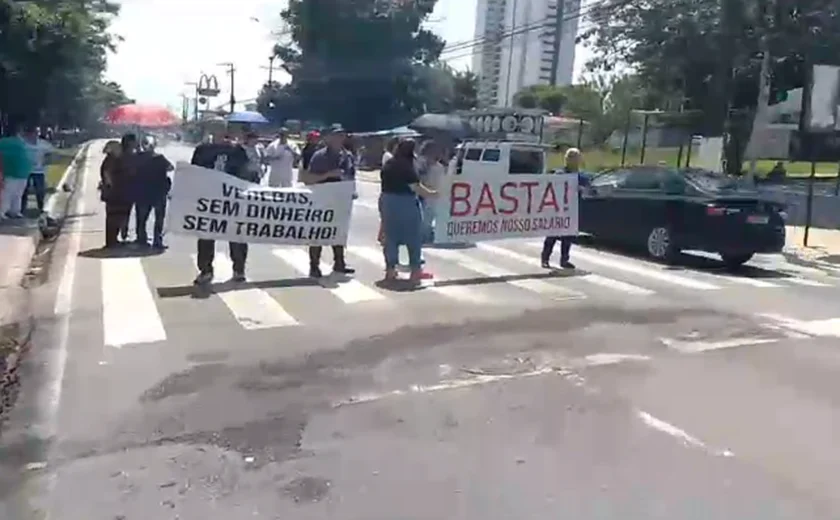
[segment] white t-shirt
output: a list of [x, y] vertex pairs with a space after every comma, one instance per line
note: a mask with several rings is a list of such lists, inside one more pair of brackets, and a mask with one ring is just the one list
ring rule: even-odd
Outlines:
[[46, 166], [45, 161], [47, 154], [54, 152], [54, 147], [47, 141], [39, 138], [35, 143], [26, 142], [27, 149], [32, 163], [32, 174], [44, 174]]
[[269, 186], [276, 187], [290, 187], [294, 185], [294, 162], [296, 158], [300, 153], [296, 146], [292, 142], [282, 143], [278, 139], [269, 144], [266, 150], [266, 157], [270, 163]]

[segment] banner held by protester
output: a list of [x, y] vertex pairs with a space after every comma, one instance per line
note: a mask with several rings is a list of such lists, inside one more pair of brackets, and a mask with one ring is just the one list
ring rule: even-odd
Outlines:
[[270, 188], [236, 178], [219, 171], [179, 162], [175, 171], [171, 196], [168, 229], [169, 233], [223, 241], [288, 245], [344, 245], [347, 240], [351, 216], [354, 185], [350, 182], [340, 182], [297, 188]]
[[578, 234], [578, 174], [524, 174], [497, 178], [466, 176], [447, 177], [439, 192], [435, 230], [435, 241], [441, 243], [457, 243], [528, 237], [563, 236], [573, 236]]

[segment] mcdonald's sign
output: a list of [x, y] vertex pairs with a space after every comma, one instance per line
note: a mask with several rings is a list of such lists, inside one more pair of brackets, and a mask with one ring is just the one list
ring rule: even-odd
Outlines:
[[202, 74], [199, 79], [197, 87], [197, 92], [199, 96], [206, 97], [216, 97], [220, 92], [218, 81], [215, 75], [210, 75]]

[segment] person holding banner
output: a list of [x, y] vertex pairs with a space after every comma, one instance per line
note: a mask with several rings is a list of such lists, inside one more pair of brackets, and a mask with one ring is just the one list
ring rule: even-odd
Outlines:
[[[226, 136], [222, 143], [202, 143], [195, 150], [191, 160], [191, 164], [205, 168], [223, 171], [228, 174], [248, 181], [258, 183], [262, 172], [254, 172], [249, 166], [249, 156], [245, 149], [233, 141], [230, 136]], [[197, 265], [199, 273], [194, 282], [195, 285], [205, 285], [213, 282], [213, 263], [215, 255], [215, 240], [197, 239]], [[229, 242], [229, 251], [233, 266], [233, 282], [242, 282], [246, 281], [245, 270], [248, 252], [248, 243]]]
[[[555, 244], [559, 240], [561, 244], [561, 249], [560, 266], [564, 269], [574, 269], [575, 265], [570, 262], [570, 251], [574, 238], [570, 236], [556, 237], [558, 236], [550, 236], [545, 238], [541, 255], [541, 264], [543, 268], [550, 269], [551, 267], [549, 261]], [[565, 165], [563, 171], [565, 173], [578, 173], [579, 183], [580, 187], [586, 180], [580, 174], [580, 167], [582, 155], [579, 149], [575, 148], [570, 148], [566, 151], [564, 159]]]
[[[334, 125], [326, 131], [325, 140], [326, 146], [316, 151], [312, 156], [303, 180], [307, 185], [346, 181], [348, 174], [346, 168], [350, 165], [350, 161], [346, 160], [346, 152], [344, 146], [347, 132], [339, 125]], [[333, 273], [350, 274], [355, 273], [355, 269], [349, 267], [346, 263], [344, 246], [332, 245], [333, 255]], [[310, 269], [309, 276], [313, 278], [321, 278], [323, 275], [320, 268], [320, 263], [322, 252], [322, 246], [309, 246]]]
[[380, 217], [384, 233], [383, 253], [385, 262], [385, 280], [392, 281], [398, 278], [397, 267], [399, 260], [399, 245], [405, 245], [408, 251], [411, 272], [410, 279], [411, 283], [419, 283], [426, 277], [422, 265], [423, 225], [423, 214], [419, 197], [432, 197], [438, 193], [421, 183], [415, 167], [415, 142], [411, 140], [404, 140], [397, 145], [393, 158], [386, 163], [381, 171], [381, 192], [379, 202]]

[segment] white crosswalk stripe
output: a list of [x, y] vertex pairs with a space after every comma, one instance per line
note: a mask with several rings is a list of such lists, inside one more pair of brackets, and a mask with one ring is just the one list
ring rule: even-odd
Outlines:
[[469, 270], [487, 277], [500, 279], [515, 287], [547, 296], [553, 299], [575, 299], [583, 297], [581, 293], [538, 279], [509, 279], [512, 277], [516, 277], [519, 273], [504, 269], [471, 257], [471, 256], [458, 251], [441, 249], [430, 249], [424, 251], [425, 255], [436, 257], [455, 262]]
[[[427, 289], [448, 298], [466, 303], [482, 305], [492, 303], [491, 298], [478, 289], [461, 285], [442, 285], [442, 280], [438, 279], [426, 286]], [[384, 262], [383, 255], [380, 249], [370, 246], [355, 246], [348, 249], [350, 253], [378, 266], [382, 266]]]
[[[728, 272], [684, 269], [674, 272], [652, 262], [579, 246], [574, 248], [572, 259], [580, 269], [554, 275], [542, 269], [536, 249], [542, 245], [534, 240], [508, 240], [455, 249], [432, 247], [423, 250], [430, 270], [436, 276], [419, 290], [401, 290], [380, 284], [384, 270], [384, 259], [379, 245], [364, 243], [347, 246], [348, 261], [360, 270], [355, 276], [331, 275], [329, 265], [322, 262], [321, 269], [328, 274], [319, 284], [303, 283], [294, 276], [309, 274], [309, 259], [306, 248], [253, 246], [248, 263], [260, 282], [228, 283], [233, 275], [229, 255], [217, 251], [214, 285], [210, 297], [221, 303], [207, 307], [207, 312], [223, 313], [207, 318], [222, 323], [225, 318], [242, 330], [253, 331], [309, 325], [316, 316], [337, 312], [410, 313], [460, 311], [495, 312], [496, 307], [518, 309], [602, 296], [605, 291], [618, 298], [634, 298], [698, 290], [767, 289], [800, 285], [802, 291], [836, 286], [828, 280], [781, 274], [773, 278], [751, 278]], [[151, 258], [110, 258], [100, 261], [104, 344], [114, 347], [161, 342], [176, 334], [166, 330], [173, 323], [170, 313], [202, 305], [201, 300], [180, 299], [193, 289], [181, 286], [178, 281], [189, 277], [196, 258], [188, 251]], [[387, 314], [375, 314], [380, 319], [389, 319]], [[332, 253], [325, 247], [327, 261]]]
[[[257, 288], [241, 288], [231, 287], [226, 290], [217, 291], [218, 295], [242, 327], [247, 330], [252, 330], [299, 325], [297, 320], [285, 311], [282, 305], [265, 291]], [[222, 283], [229, 282], [233, 276], [231, 259], [225, 254], [217, 252], [214, 264], [214, 283]]]
[[[387, 298], [379, 292], [368, 287], [356, 279], [337, 280], [331, 275], [328, 279], [322, 282], [327, 285], [330, 292], [345, 303], [356, 303], [374, 301], [381, 301]], [[305, 276], [309, 274], [309, 256], [304, 250], [288, 248], [274, 248], [271, 253], [284, 261], [299, 273]], [[330, 267], [322, 262], [320, 266], [323, 272], [329, 272]]]
[[[589, 273], [576, 277], [582, 280], [603, 287], [625, 293], [646, 296], [655, 294], [655, 291], [644, 288], [631, 284], [594, 274]], [[538, 267], [541, 267], [541, 263], [538, 259], [487, 243], [482, 243], [477, 246], [496, 255], [509, 258], [517, 262]]]
[[[580, 258], [589, 263], [626, 272], [633, 275], [652, 279], [657, 281], [690, 289], [705, 290], [714, 290], [721, 288], [717, 285], [704, 282], [694, 279], [669, 273], [653, 268], [623, 260], [613, 259], [605, 255], [582, 250], [579, 248], [574, 251], [575, 258]], [[534, 248], [541, 248], [542, 244], [534, 242], [529, 242], [528, 245]]]
[[146, 277], [141, 260], [137, 258], [106, 258], [101, 261], [101, 276], [103, 311], [103, 323], [104, 345], [119, 348], [132, 344], [151, 343], [165, 340], [167, 336], [151, 290]]

